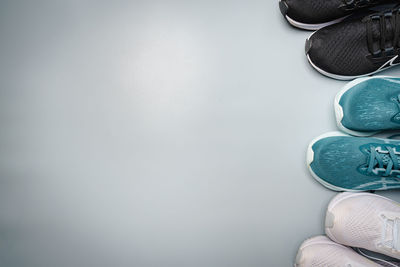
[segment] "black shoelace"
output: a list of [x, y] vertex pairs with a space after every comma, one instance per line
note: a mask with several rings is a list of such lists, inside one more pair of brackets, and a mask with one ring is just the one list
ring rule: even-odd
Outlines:
[[378, 2], [380, 0], [343, 0], [343, 4], [340, 7], [344, 9], [349, 11], [369, 6], [374, 3]]
[[[390, 57], [398, 54], [398, 51], [400, 47], [400, 5], [393, 10], [383, 13], [371, 15], [366, 18], [368, 50], [372, 55], [373, 58], [386, 57]], [[379, 34], [378, 41], [374, 35], [374, 25], [379, 22]]]

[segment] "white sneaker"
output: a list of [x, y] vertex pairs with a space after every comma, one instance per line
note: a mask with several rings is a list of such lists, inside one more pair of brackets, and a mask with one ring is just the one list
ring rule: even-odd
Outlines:
[[352, 247], [360, 248], [379, 253], [398, 259], [400, 259], [400, 205], [391, 200], [378, 195], [366, 193], [343, 193], [336, 196], [330, 203], [327, 210], [325, 225], [326, 234], [334, 241], [341, 244]]
[[325, 236], [319, 236], [306, 240], [301, 246], [298, 252], [294, 266], [297, 267], [327, 267], [325, 266], [334, 267], [381, 267], [381, 265], [375, 263], [363, 257], [350, 248], [344, 246], [339, 244], [335, 243]]

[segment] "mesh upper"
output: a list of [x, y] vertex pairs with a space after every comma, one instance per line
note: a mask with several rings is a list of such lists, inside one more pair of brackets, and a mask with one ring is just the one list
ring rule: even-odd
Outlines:
[[376, 181], [377, 177], [366, 177], [356, 170], [358, 167], [364, 165], [367, 161], [367, 156], [358, 149], [363, 145], [370, 143], [373, 139], [363, 138], [356, 138], [344, 136], [334, 136], [326, 138], [320, 140], [313, 145], [314, 157], [311, 167], [315, 174], [329, 184], [342, 188], [353, 189], [363, 184]]
[[[329, 22], [346, 16], [352, 13], [356, 10], [361, 8], [356, 8], [352, 10], [347, 10], [341, 7], [345, 1], [341, 0], [285, 0], [288, 7], [287, 15], [291, 18], [297, 21], [302, 23], [313, 24], [317, 24]], [[379, 4], [387, 2], [387, 0], [376, 0], [373, 2], [371, 2], [369, 6], [373, 6]]]
[[374, 138], [366, 138], [346, 136], [331, 136], [319, 139], [312, 145], [313, 157], [310, 167], [313, 173], [321, 180], [329, 185], [344, 189], [353, 190], [380, 190], [390, 188], [398, 188], [400, 185], [398, 178], [393, 175], [386, 177], [381, 177], [380, 172], [376, 175], [369, 174], [366, 169], [369, 165], [370, 147], [398, 146], [400, 143], [398, 140], [393, 140]]
[[353, 250], [349, 248], [335, 243], [325, 237], [317, 237], [317, 241], [310, 240], [305, 242], [299, 252], [300, 257], [297, 260], [296, 267], [319, 267], [323, 266], [334, 267], [348, 267], [350, 263], [352, 267], [376, 267], [381, 266], [365, 258], [358, 254]]
[[352, 76], [361, 75], [367, 73], [373, 72], [376, 68], [372, 62], [366, 57], [370, 54], [368, 48], [367, 41], [366, 24], [361, 21], [361, 19], [344, 22], [324, 28], [318, 31], [310, 38], [312, 46], [308, 53], [311, 60], [315, 65], [323, 70], [336, 75]]
[[[332, 200], [327, 212], [330, 213], [330, 218], [334, 218], [333, 228], [326, 228], [327, 235], [337, 242], [347, 246], [357, 247], [384, 254], [395, 258], [400, 259], [400, 252], [394, 252], [389, 249], [383, 249], [378, 246], [382, 242], [381, 238], [384, 227], [384, 221], [382, 216], [390, 217], [393, 216], [400, 216], [400, 205], [393, 201], [378, 196], [373, 194], [341, 194]], [[384, 244], [391, 244], [393, 240], [393, 225], [389, 223], [386, 228]], [[343, 196], [351, 196], [344, 199]], [[343, 200], [336, 201], [341, 198]]]
[[305, 23], [321, 23], [333, 20], [344, 16], [348, 14], [348, 13], [338, 7], [344, 2], [341, 0], [333, 0], [329, 1], [323, 0], [287, 0], [286, 2], [289, 7], [287, 15], [293, 19]]
[[343, 117], [341, 122], [346, 128], [358, 131], [376, 131], [394, 129], [400, 129], [400, 123], [391, 121], [393, 117], [400, 112], [399, 106], [391, 100], [400, 96], [400, 83], [398, 79], [370, 79], [356, 85], [342, 95], [340, 99], [339, 103], [343, 111]]
[[[371, 24], [372, 34], [372, 51], [368, 44], [367, 30], [368, 24], [364, 18], [369, 15], [376, 14], [377, 10], [369, 9], [353, 15], [340, 23], [320, 29], [311, 36], [309, 41], [310, 47], [307, 51], [311, 61], [316, 66], [326, 72], [337, 75], [346, 76], [358, 76], [372, 73], [378, 70], [387, 60], [383, 59], [383, 62], [374, 62], [371, 59], [371, 52], [373, 52], [380, 51], [381, 33], [379, 20], [373, 20]], [[391, 20], [387, 18], [385, 31], [386, 37], [386, 48], [392, 45], [390, 40], [393, 39], [393, 29]], [[392, 10], [394, 4], [386, 6], [381, 6], [380, 12]]]

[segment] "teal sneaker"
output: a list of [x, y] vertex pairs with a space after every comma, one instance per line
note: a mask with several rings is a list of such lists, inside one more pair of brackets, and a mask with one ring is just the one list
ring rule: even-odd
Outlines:
[[335, 97], [335, 110], [338, 127], [345, 132], [352, 135], [363, 136], [368, 136], [384, 130], [393, 130], [400, 129], [400, 78], [380, 77], [369, 77], [355, 80], [346, 85], [340, 93]]
[[338, 132], [323, 135], [313, 140], [308, 148], [307, 157], [308, 168], [315, 179], [329, 189], [337, 191], [358, 191], [381, 190], [400, 188], [400, 141], [386, 139], [348, 136]]

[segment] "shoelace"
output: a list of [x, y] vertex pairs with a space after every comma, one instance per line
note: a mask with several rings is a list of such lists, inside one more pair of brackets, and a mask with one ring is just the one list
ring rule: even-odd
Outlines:
[[[397, 251], [395, 252], [399, 252], [400, 250], [399, 234], [400, 232], [400, 218], [390, 219], [383, 215], [382, 216], [383, 222], [383, 226], [381, 238], [381, 245], [388, 248]], [[390, 226], [392, 229], [391, 233], [389, 235], [389, 241], [386, 241], [388, 237], [387, 235], [387, 231]]]
[[[368, 163], [368, 167], [367, 171], [370, 175], [372, 173], [378, 168], [385, 171], [386, 172], [382, 175], [385, 176], [390, 176], [393, 170], [400, 170], [399, 167], [400, 167], [396, 153], [394, 148], [388, 146], [386, 147], [386, 151], [381, 148], [377, 148], [373, 146], [372, 145], [370, 149], [371, 151]], [[384, 156], [387, 161], [388, 162], [384, 162]]]
[[[374, 58], [379, 57], [388, 57], [396, 55], [397, 51], [400, 47], [400, 6], [398, 6], [389, 12], [371, 15], [366, 18], [367, 32], [367, 40], [369, 52], [371, 53]], [[378, 21], [380, 26], [379, 32], [380, 36], [379, 44], [379, 48], [377, 51], [374, 47], [374, 38], [373, 31], [374, 21]], [[391, 40], [387, 40], [391, 33], [393, 34]]]
[[378, 0], [343, 0], [343, 5], [342, 3], [341, 8], [343, 8], [346, 10], [350, 10], [366, 7], [376, 2], [378, 2]]

